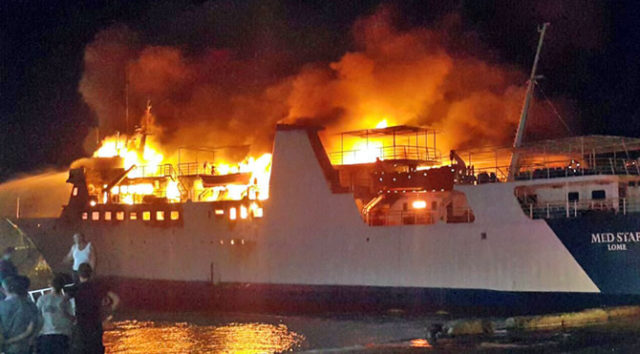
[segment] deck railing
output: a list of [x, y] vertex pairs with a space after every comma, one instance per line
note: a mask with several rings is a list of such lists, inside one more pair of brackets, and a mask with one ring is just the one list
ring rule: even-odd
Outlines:
[[625, 198], [607, 198], [609, 199], [577, 201], [559, 201], [535, 204], [531, 203], [521, 203], [523, 211], [526, 215], [533, 219], [573, 218], [579, 217], [598, 212], [605, 212], [626, 215], [629, 213], [636, 213], [640, 212], [640, 199], [635, 198], [631, 199]]
[[176, 175], [172, 164], [162, 164], [160, 165], [146, 165], [136, 166], [128, 175], [128, 177], [133, 178], [141, 178], [164, 177], [171, 177]]
[[[595, 175], [623, 175], [640, 176], [640, 160], [628, 159], [598, 158], [590, 161], [590, 165], [586, 166], [573, 160], [559, 160], [533, 164], [525, 164], [520, 166], [519, 172], [515, 174], [515, 180], [551, 179], [554, 178], [584, 176]], [[479, 162], [475, 169], [475, 178], [467, 181], [479, 184], [486, 183], [507, 181], [509, 166], [495, 166], [478, 168], [478, 166], [487, 166], [488, 163]]]
[[[53, 287], [47, 287], [49, 288], [45, 288], [33, 290], [28, 292], [28, 295], [30, 299], [34, 302], [35, 302], [39, 299], [38, 298], [44, 295], [53, 291]], [[64, 294], [64, 289], [67, 288], [73, 287], [74, 286], [73, 282], [65, 285], [62, 291], [63, 291]]]
[[214, 174], [215, 168], [213, 165], [197, 162], [190, 162], [186, 163], [182, 163], [178, 164], [178, 172], [180, 176], [208, 175]]
[[[640, 164], [639, 160], [625, 159], [601, 158], [594, 161], [592, 166], [584, 167], [576, 163], [571, 164], [571, 161], [564, 161], [564, 164], [555, 163], [541, 166], [528, 166], [527, 170], [519, 169], [522, 170], [515, 175], [516, 180], [522, 180], [542, 178], [552, 178], [591, 175], [640, 175]], [[556, 167], [562, 165], [567, 167]]]
[[361, 149], [332, 152], [329, 155], [330, 160], [333, 165], [364, 163], [370, 163], [375, 162], [376, 157], [382, 160], [414, 160], [431, 162], [436, 163], [441, 161], [441, 155], [439, 151], [429, 147], [410, 145], [393, 145], [395, 146], [372, 147]]

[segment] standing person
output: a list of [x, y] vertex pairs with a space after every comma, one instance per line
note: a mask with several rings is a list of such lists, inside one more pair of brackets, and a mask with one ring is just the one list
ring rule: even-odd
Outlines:
[[29, 279], [23, 276], [11, 276], [3, 280], [3, 289], [7, 296], [5, 300], [0, 302], [0, 325], [1, 329], [0, 342], [2, 344], [2, 350], [7, 354], [26, 354], [32, 352], [32, 343], [42, 324], [42, 320], [35, 304], [27, 298], [27, 294], [29, 283]]
[[61, 292], [65, 284], [65, 279], [60, 273], [53, 278], [50, 285], [53, 287], [53, 292], [41, 296], [37, 302], [37, 307], [43, 319], [43, 326], [37, 339], [37, 352], [47, 354], [63, 354], [68, 353], [70, 340], [74, 318], [69, 298]]
[[103, 307], [109, 306], [110, 311], [114, 311], [118, 306], [120, 300], [116, 294], [108, 290], [104, 285], [97, 281], [92, 279], [92, 267], [87, 263], [83, 263], [79, 266], [78, 273], [80, 283], [75, 290], [74, 294], [76, 309], [76, 324], [72, 338], [72, 352], [76, 353], [89, 354], [104, 353], [104, 348], [102, 340], [103, 332], [102, 322], [107, 317]]
[[4, 251], [2, 257], [0, 261], [0, 284], [6, 277], [14, 276], [18, 275], [16, 266], [13, 263], [11, 259], [13, 255], [14, 249], [13, 247], [7, 247]]
[[[0, 261], [0, 287], [5, 278], [13, 276], [17, 276], [18, 274], [16, 266], [13, 263], [11, 259], [14, 251], [14, 247], [7, 247], [4, 251], [2, 257]], [[5, 297], [5, 293], [0, 291], [0, 300], [3, 300]]]
[[73, 279], [75, 284], [79, 284], [78, 271], [80, 264], [84, 263], [88, 263], [92, 269], [95, 269], [96, 263], [96, 258], [95, 251], [91, 243], [86, 241], [84, 234], [80, 233], [73, 234], [74, 243], [65, 258], [63, 262], [73, 262], [72, 271]]

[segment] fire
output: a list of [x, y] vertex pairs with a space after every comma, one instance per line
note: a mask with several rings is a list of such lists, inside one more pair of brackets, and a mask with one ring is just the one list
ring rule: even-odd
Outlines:
[[[109, 191], [100, 191], [101, 186], [107, 187], [108, 183], [92, 185], [94, 195], [99, 195], [101, 203], [114, 202], [133, 204], [145, 202], [146, 198], [163, 198], [170, 202], [180, 202], [190, 198], [195, 201], [242, 200], [246, 198], [253, 201], [267, 200], [269, 193], [269, 183], [272, 155], [267, 153], [257, 157], [250, 156], [236, 163], [222, 161], [211, 164], [207, 161], [203, 164], [199, 162], [183, 162], [175, 166], [172, 160], [165, 157], [160, 151], [165, 151], [150, 137], [138, 133], [133, 137], [116, 135], [105, 138], [92, 156], [102, 158], [122, 158], [121, 166], [125, 171], [133, 167], [119, 184], [111, 187]], [[205, 184], [206, 180], [212, 177], [238, 174], [237, 180], [232, 176], [231, 181], [223, 185]], [[261, 208], [255, 202], [250, 209], [253, 214], [261, 214]], [[249, 209], [245, 208], [247, 214]]]
[[155, 191], [153, 184], [149, 183], [140, 183], [138, 184], [134, 184], [118, 186], [114, 186], [111, 190], [111, 195], [118, 195], [120, 202], [127, 204], [132, 204], [141, 202], [141, 198], [147, 195], [153, 195]]
[[149, 138], [141, 148], [139, 139], [128, 138], [126, 135], [117, 135], [107, 137], [103, 140], [99, 148], [94, 152], [93, 157], [100, 157], [104, 158], [119, 157], [123, 159], [124, 168], [127, 169], [134, 165], [138, 166], [149, 165], [160, 165], [164, 158], [159, 148], [155, 147], [152, 140]]
[[376, 129], [380, 129], [388, 127], [388, 124], [387, 119], [384, 119], [377, 123], [375, 127]]
[[166, 197], [169, 201], [174, 202], [179, 202], [181, 198], [181, 193], [179, 189], [177, 181], [172, 180], [168, 182], [166, 189]]
[[358, 141], [351, 147], [350, 151], [345, 151], [343, 158], [343, 164], [351, 164], [370, 163], [374, 162], [378, 159], [383, 159], [383, 143], [380, 141]]
[[[250, 200], [264, 200], [268, 199], [269, 193], [269, 184], [272, 154], [266, 153], [257, 158], [249, 157], [237, 164], [225, 163], [220, 163], [214, 164], [214, 168], [216, 175], [249, 174], [249, 184], [230, 184], [212, 187], [212, 192], [204, 200], [210, 201], [219, 200], [241, 200], [246, 197]], [[203, 187], [197, 187], [202, 193], [206, 192]]]
[[269, 193], [269, 184], [271, 168], [272, 154], [267, 153], [254, 160], [251, 157], [249, 166], [252, 174], [252, 179], [255, 179], [257, 188], [260, 193], [256, 196], [258, 200], [264, 200], [268, 199]]

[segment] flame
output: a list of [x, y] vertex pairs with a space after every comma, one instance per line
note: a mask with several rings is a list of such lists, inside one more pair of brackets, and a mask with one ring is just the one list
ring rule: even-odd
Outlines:
[[[160, 151], [165, 151], [150, 137], [146, 137], [143, 147], [141, 133], [133, 137], [117, 135], [106, 137], [92, 156], [102, 158], [111, 158], [118, 157], [122, 159], [122, 168], [127, 169], [136, 166], [126, 177], [129, 182], [111, 188], [110, 192], [112, 196], [116, 196], [115, 200], [122, 203], [131, 204], [143, 202], [144, 196], [153, 195], [166, 198], [170, 202], [181, 202], [189, 194], [181, 187], [179, 166], [173, 166], [171, 160], [166, 158]], [[197, 170], [186, 173], [209, 175], [249, 174], [248, 184], [236, 184], [232, 183], [222, 186], [204, 187], [202, 181], [193, 182], [193, 191], [198, 201], [239, 200], [246, 198], [250, 200], [266, 200], [269, 195], [269, 183], [272, 154], [266, 153], [256, 158], [252, 156], [245, 158], [242, 162], [235, 163], [222, 161], [212, 164], [205, 162], [204, 166], [196, 162]], [[167, 182], [143, 183], [132, 183], [138, 178], [165, 178]], [[107, 193], [102, 194], [101, 202], [108, 203]]]
[[123, 167], [127, 169], [134, 165], [138, 166], [151, 165], [159, 165], [164, 161], [164, 156], [160, 151], [159, 147], [156, 147], [152, 139], [148, 139], [141, 149], [139, 139], [130, 138], [124, 135], [115, 135], [104, 138], [100, 146], [94, 153], [93, 157], [109, 158], [112, 157], [119, 157], [123, 159]]
[[246, 197], [250, 200], [266, 200], [269, 196], [269, 185], [272, 155], [268, 153], [266, 153], [257, 158], [249, 157], [237, 164], [225, 163], [214, 164], [217, 175], [223, 175], [241, 173], [245, 173], [250, 174], [249, 184], [231, 184], [213, 187], [213, 193], [205, 199], [208, 200], [241, 200]]
[[350, 149], [346, 149], [343, 153], [341, 164], [353, 164], [370, 163], [374, 162], [378, 159], [383, 159], [383, 143], [380, 141], [358, 141], [352, 145]]
[[[355, 164], [372, 163], [376, 161], [385, 159], [385, 153], [393, 153], [393, 148], [389, 149], [391, 147], [389, 139], [374, 137], [365, 138], [360, 138], [353, 140], [335, 139], [328, 141], [330, 148], [335, 148], [339, 143], [341, 152], [340, 158], [332, 162], [337, 164]], [[394, 125], [393, 121], [388, 115], [376, 114], [371, 115], [365, 115], [362, 121], [368, 124], [364, 128], [383, 129]]]
[[181, 193], [178, 186], [178, 182], [173, 180], [170, 180], [167, 185], [166, 190], [166, 198], [170, 201], [175, 202], [179, 202], [181, 198]]
[[260, 200], [264, 200], [268, 199], [269, 195], [269, 184], [271, 169], [272, 155], [268, 153], [261, 155], [258, 159], [253, 161], [252, 168], [252, 179], [255, 179], [257, 188], [259, 192], [257, 199]]
[[387, 128], [388, 126], [388, 124], [387, 119], [384, 119], [382, 120], [376, 124], [375, 128], [378, 129]]

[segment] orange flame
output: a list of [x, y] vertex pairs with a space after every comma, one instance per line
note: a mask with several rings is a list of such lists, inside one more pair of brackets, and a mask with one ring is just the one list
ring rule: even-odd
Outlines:
[[[230, 184], [212, 187], [207, 190], [201, 182], [194, 184], [193, 194], [200, 196], [197, 200], [204, 201], [229, 200], [240, 200], [246, 197], [250, 200], [266, 200], [269, 195], [269, 183], [271, 164], [271, 154], [266, 153], [256, 158], [251, 156], [238, 163], [221, 162], [213, 164], [211, 171], [207, 168], [197, 173], [221, 175], [238, 174], [249, 174], [249, 182], [245, 184]], [[162, 154], [163, 149], [152, 139], [148, 136], [142, 148], [139, 135], [133, 138], [115, 135], [105, 138], [100, 147], [94, 152], [93, 157], [107, 158], [120, 157], [123, 161], [123, 167], [127, 169], [136, 166], [126, 177], [132, 179], [153, 176], [167, 177], [164, 165], [170, 165], [171, 161]], [[119, 201], [128, 204], [140, 203], [146, 195], [164, 196], [169, 202], [179, 202], [186, 198], [180, 188], [180, 182], [172, 175], [170, 180], [165, 183], [134, 183], [112, 187], [111, 194], [119, 196]], [[257, 206], [252, 208], [256, 215], [260, 212]], [[209, 162], [205, 162], [205, 166], [209, 166]], [[103, 199], [106, 203], [106, 194]]]

